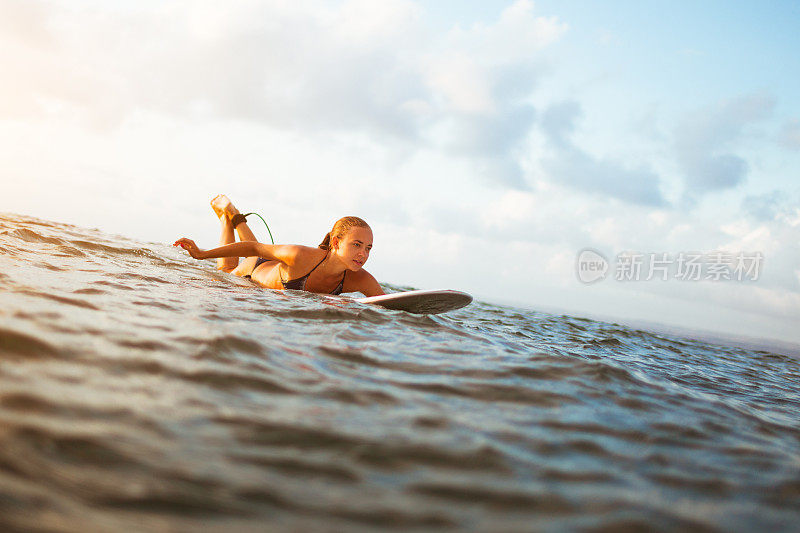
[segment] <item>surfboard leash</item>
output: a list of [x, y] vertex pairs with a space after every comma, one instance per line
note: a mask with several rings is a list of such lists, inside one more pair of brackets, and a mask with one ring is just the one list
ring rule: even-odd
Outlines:
[[271, 231], [267, 223], [263, 217], [259, 214], [255, 212], [250, 212], [252, 213], [247, 213], [242, 216], [245, 217], [252, 215], [255, 215], [259, 217], [265, 225], [269, 234], [271, 241], [274, 246], [274, 240]]

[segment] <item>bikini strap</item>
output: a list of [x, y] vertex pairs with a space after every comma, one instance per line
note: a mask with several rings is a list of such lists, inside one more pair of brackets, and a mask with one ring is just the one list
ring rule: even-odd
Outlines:
[[292, 280], [286, 281], [283, 280], [283, 277], [281, 272], [279, 270], [280, 277], [283, 284], [294, 282], [301, 280], [305, 281], [315, 269], [323, 263], [327, 258], [327, 254], [326, 252], [326, 256], [314, 267], [305, 275], [299, 278], [296, 278]]
[[345, 269], [341, 281], [331, 294], [340, 294], [343, 290], [344, 282], [347, 271], [347, 269]]
[[324, 262], [327, 258], [327, 254], [326, 252], [326, 256], [310, 271], [303, 277], [308, 278], [312, 272]]

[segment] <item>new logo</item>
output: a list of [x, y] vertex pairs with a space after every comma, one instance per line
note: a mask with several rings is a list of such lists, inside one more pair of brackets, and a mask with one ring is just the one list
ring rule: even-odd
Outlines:
[[580, 251], [577, 257], [576, 266], [576, 273], [579, 280], [583, 283], [590, 284], [601, 280], [605, 278], [609, 269], [609, 264], [606, 258], [597, 251], [588, 248]]

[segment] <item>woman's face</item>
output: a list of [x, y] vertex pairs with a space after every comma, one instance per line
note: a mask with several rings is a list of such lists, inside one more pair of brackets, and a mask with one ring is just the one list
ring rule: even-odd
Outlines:
[[373, 237], [371, 229], [367, 227], [354, 227], [349, 230], [343, 238], [334, 242], [335, 252], [350, 270], [357, 270], [363, 267], [367, 260], [373, 244]]

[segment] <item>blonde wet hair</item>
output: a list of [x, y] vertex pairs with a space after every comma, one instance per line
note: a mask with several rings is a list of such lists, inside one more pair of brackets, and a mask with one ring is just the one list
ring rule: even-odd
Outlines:
[[341, 240], [349, 231], [351, 228], [358, 227], [371, 227], [362, 219], [355, 216], [346, 216], [336, 221], [331, 231], [326, 234], [323, 240], [318, 247], [325, 250], [330, 250], [331, 241], [333, 237], [335, 237]]

